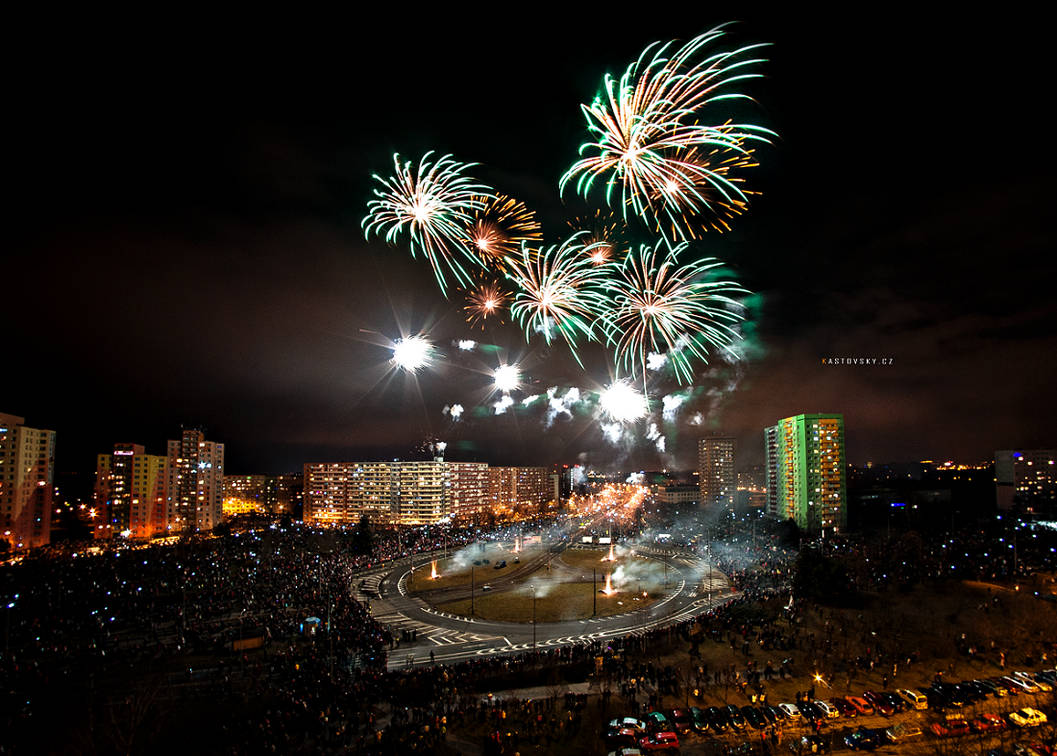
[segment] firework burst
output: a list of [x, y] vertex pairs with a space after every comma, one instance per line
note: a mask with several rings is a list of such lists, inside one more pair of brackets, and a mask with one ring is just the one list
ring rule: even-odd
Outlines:
[[577, 360], [576, 344], [581, 337], [594, 338], [594, 320], [606, 301], [602, 291], [606, 268], [593, 265], [590, 258], [591, 246], [584, 243], [584, 233], [577, 233], [558, 246], [553, 246], [537, 254], [526, 246], [522, 250], [522, 258], [513, 275], [520, 289], [511, 307], [512, 315], [524, 329], [528, 338], [533, 331], [541, 332], [549, 345], [558, 333], [565, 339]]
[[427, 367], [431, 364], [433, 353], [433, 347], [429, 339], [421, 335], [417, 335], [399, 339], [393, 345], [392, 363], [397, 367], [409, 373], [415, 373], [420, 369]]
[[[749, 196], [759, 193], [741, 188], [745, 178], [739, 174], [742, 169], [757, 167], [753, 149], [740, 146], [736, 148], [714, 148], [706, 151], [695, 146], [688, 150], [682, 159], [686, 164], [695, 166], [695, 170], [687, 173], [687, 182], [670, 181], [662, 187], [651, 188], [648, 200], [649, 205], [655, 209], [653, 229], [668, 239], [694, 239], [709, 231], [725, 232], [730, 230], [729, 221], [747, 210]], [[707, 173], [722, 177], [724, 181], [739, 187], [737, 194], [720, 192], [713, 183], [700, 178]]]
[[478, 325], [483, 329], [488, 318], [493, 318], [502, 323], [502, 314], [511, 296], [495, 283], [484, 283], [468, 291], [464, 308], [466, 315], [466, 322], [472, 326]]
[[592, 216], [579, 216], [568, 222], [574, 232], [585, 232], [584, 238], [585, 248], [589, 250], [588, 255], [594, 265], [603, 265], [610, 261], [617, 251], [626, 246], [626, 227], [624, 221], [613, 212], [597, 210]]
[[372, 176], [382, 187], [372, 190], [376, 198], [368, 202], [368, 213], [361, 224], [368, 239], [373, 232], [393, 243], [406, 232], [409, 236], [409, 244], [413, 257], [420, 253], [430, 262], [442, 291], [446, 295], [450, 277], [457, 283], [468, 286], [472, 284], [463, 262], [479, 265], [479, 259], [469, 252], [468, 230], [473, 222], [474, 214], [483, 210], [488, 200], [494, 196], [492, 190], [464, 174], [473, 164], [460, 163], [447, 154], [431, 162], [432, 152], [427, 152], [416, 167], [409, 161], [402, 164], [398, 155], [394, 155], [394, 175], [388, 177]]
[[727, 101], [749, 97], [729, 90], [738, 82], [761, 76], [750, 69], [764, 60], [750, 56], [760, 45], [747, 46], [732, 51], [707, 54], [706, 47], [726, 34], [720, 26], [676, 48], [674, 42], [650, 45], [618, 80], [606, 74], [602, 92], [590, 106], [581, 106], [593, 139], [580, 147], [581, 158], [561, 177], [560, 191], [575, 180], [576, 192], [587, 198], [598, 179], [604, 183], [606, 203], [612, 205], [619, 186], [619, 204], [626, 219], [629, 210], [677, 242], [685, 239], [686, 222], [668, 223], [669, 218], [746, 202], [745, 192], [728, 175], [732, 167], [722, 168], [700, 157], [714, 150], [746, 154], [745, 142], [768, 141], [773, 132], [752, 124], [733, 124], [724, 118], [720, 125], [706, 125], [700, 121]]
[[646, 398], [628, 383], [623, 381], [615, 381], [603, 390], [599, 395], [599, 404], [605, 416], [618, 423], [626, 423], [635, 421], [645, 416], [648, 412], [648, 404]]
[[542, 238], [541, 227], [533, 211], [527, 208], [524, 203], [502, 195], [489, 198], [481, 198], [481, 208], [475, 212], [468, 234], [472, 254], [476, 255], [485, 266], [506, 270], [514, 259], [518, 258], [522, 244], [536, 245]]
[[638, 253], [629, 253], [608, 285], [609, 307], [605, 320], [606, 341], [613, 347], [617, 368], [644, 379], [651, 362], [651, 353], [664, 352], [680, 384], [693, 382], [693, 360], [707, 361], [710, 348], [731, 352], [731, 347], [739, 335], [733, 325], [743, 319], [741, 304], [730, 295], [748, 293], [734, 281], [712, 281], [707, 279], [723, 264], [713, 258], [707, 258], [684, 264], [679, 264], [678, 255], [687, 248], [685, 243], [669, 250], [662, 241], [653, 246], [642, 245]]

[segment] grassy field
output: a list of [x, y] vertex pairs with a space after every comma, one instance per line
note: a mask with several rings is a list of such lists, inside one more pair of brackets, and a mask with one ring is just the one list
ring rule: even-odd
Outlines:
[[[526, 548], [518, 555], [514, 554], [512, 550], [491, 547], [486, 552], [473, 554], [473, 560], [483, 562], [479, 565], [470, 565], [456, 569], [453, 557], [435, 560], [439, 578], [431, 579], [431, 561], [424, 561], [421, 565], [417, 564], [413, 577], [409, 576], [407, 583], [408, 590], [413, 593], [463, 586], [471, 586], [471, 566], [473, 567], [473, 580], [479, 585], [486, 583], [498, 576], [506, 574], [519, 565], [514, 562], [515, 557], [520, 556], [522, 562], [528, 561], [540, 554], [542, 550], [538, 547]], [[501, 560], [506, 560], [508, 566], [500, 570], [494, 569], [494, 565]], [[482, 563], [487, 559], [488, 564]]]
[[643, 562], [646, 558], [639, 556], [618, 558], [616, 562], [602, 561], [603, 557], [607, 556], [609, 552], [608, 547], [595, 547], [588, 549], [566, 549], [561, 555], [561, 560], [570, 566], [589, 570], [593, 568], [597, 569], [599, 573], [606, 571], [612, 571], [617, 566], [634, 561]]
[[[529, 622], [533, 615], [532, 584], [538, 588], [535, 611], [538, 623], [619, 614], [648, 606], [663, 596], [663, 571], [659, 562], [641, 557], [624, 557], [614, 562], [602, 561], [602, 557], [608, 554], [608, 548], [568, 549], [561, 554], [562, 569], [548, 571], [545, 564], [520, 580], [516, 587], [486, 591], [479, 589], [506, 574], [515, 567], [510, 554], [497, 552], [483, 555], [491, 561], [475, 568], [474, 578], [479, 591], [474, 600], [474, 616], [495, 621]], [[449, 573], [441, 560], [436, 568], [441, 577], [430, 579], [430, 564], [417, 571], [413, 582], [409, 580], [410, 591], [423, 593], [434, 589], [470, 585], [470, 572], [468, 568]], [[594, 591], [605, 586], [606, 575], [620, 569], [633, 571], [634, 577], [629, 576], [623, 590], [608, 596]], [[470, 616], [470, 599], [437, 604], [437, 609], [460, 615]], [[508, 567], [501, 570], [493, 569], [498, 556], [508, 561]], [[522, 552], [523, 561], [530, 560], [539, 550]], [[592, 568], [598, 581], [592, 585]]]
[[[660, 593], [648, 595], [645, 599], [633, 593], [617, 592], [610, 596], [598, 593], [597, 602], [593, 601], [594, 594], [591, 582], [581, 583], [563, 583], [550, 587], [544, 595], [539, 595], [535, 603], [535, 616], [538, 623], [587, 618], [592, 616], [593, 608], [597, 606], [597, 616], [610, 616], [647, 607], [664, 596]], [[510, 591], [493, 593], [483, 592], [476, 596], [474, 602], [475, 611], [474, 616], [484, 619], [497, 621], [530, 622], [533, 616], [533, 600], [531, 590], [522, 587]], [[470, 599], [438, 605], [438, 609], [454, 614], [470, 616]]]

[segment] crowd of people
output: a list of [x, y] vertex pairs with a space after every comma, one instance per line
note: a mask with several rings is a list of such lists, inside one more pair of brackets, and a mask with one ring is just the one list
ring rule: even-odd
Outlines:
[[[827, 671], [850, 689], [859, 672], [882, 669], [894, 679], [917, 655], [871, 637], [869, 627], [824, 618], [821, 633], [803, 628], [804, 605], [791, 599], [797, 554], [779, 528], [731, 528], [723, 540], [701, 541], [689, 535], [670, 545], [710, 560], [736, 593], [701, 616], [620, 638], [438, 666], [387, 671], [387, 656], [396, 641], [353, 596], [357, 577], [380, 563], [512, 534], [444, 526], [364, 533], [273, 523], [167, 545], [136, 548], [73, 547], [41, 549], [0, 571], [6, 607], [3, 664], [5, 702], [0, 722], [16, 752], [39, 751], [40, 739], [77, 738], [79, 730], [129, 751], [132, 738], [142, 747], [199, 738], [215, 752], [335, 753], [458, 752], [461, 737], [487, 753], [513, 753], [524, 745], [543, 747], [575, 737], [582, 725], [582, 705], [551, 695], [540, 701], [489, 701], [489, 691], [590, 679], [597, 688], [600, 713], [642, 714], [668, 700], [719, 688], [738, 691], [748, 702], [765, 694], [770, 681], [806, 673], [792, 668], [788, 656], [824, 660]], [[702, 660], [699, 649], [704, 642], [730, 645], [728, 663]], [[660, 662], [657, 650], [681, 648], [690, 655], [681, 666]], [[834, 552], [866, 555], [871, 547], [845, 540], [829, 545]], [[969, 533], [957, 548], [992, 548]], [[179, 724], [189, 715], [207, 723], [188, 733]], [[55, 716], [71, 718], [64, 733], [47, 725]], [[1041, 555], [1033, 537], [1031, 555]]]

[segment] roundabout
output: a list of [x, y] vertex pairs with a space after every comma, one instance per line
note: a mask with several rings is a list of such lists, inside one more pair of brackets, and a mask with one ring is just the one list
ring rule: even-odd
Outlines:
[[390, 651], [390, 670], [418, 665], [453, 663], [495, 654], [522, 653], [633, 635], [691, 619], [732, 596], [726, 578], [693, 551], [672, 548], [571, 545], [566, 542], [526, 544], [505, 543], [477, 543], [449, 555], [436, 552], [395, 561], [354, 576], [355, 597], [368, 605], [375, 619], [400, 640]]

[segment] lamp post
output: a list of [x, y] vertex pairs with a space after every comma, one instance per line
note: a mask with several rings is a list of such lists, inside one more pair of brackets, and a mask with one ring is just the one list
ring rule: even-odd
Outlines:
[[537, 590], [535, 586], [534, 585], [533, 589], [532, 618], [533, 642], [533, 649], [536, 650], [536, 606]]
[[596, 575], [596, 569], [592, 567], [592, 588], [593, 608], [592, 617], [597, 616], [597, 598]]
[[713, 559], [711, 535], [711, 528], [706, 529], [708, 540], [707, 546], [708, 552], [709, 577], [708, 590], [708, 605], [710, 609], [711, 607], [713, 591]]
[[474, 590], [475, 586], [474, 579], [474, 567], [475, 566], [471, 565], [471, 616], [474, 616], [475, 612], [474, 607]]

